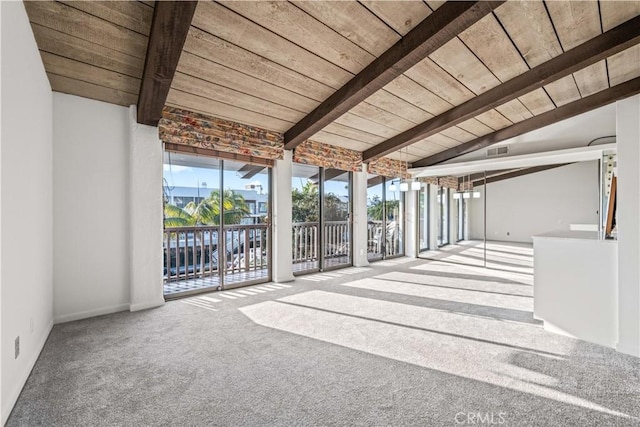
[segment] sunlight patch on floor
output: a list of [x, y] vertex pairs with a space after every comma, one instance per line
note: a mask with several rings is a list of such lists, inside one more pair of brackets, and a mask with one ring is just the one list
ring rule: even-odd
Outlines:
[[583, 398], [577, 397], [553, 388], [554, 379], [540, 373], [527, 369], [513, 369], [509, 367], [510, 357], [520, 352], [513, 350], [505, 350], [499, 346], [462, 339], [386, 323], [273, 301], [269, 301], [240, 308], [241, 312], [254, 322], [260, 325], [384, 357], [526, 393], [628, 419], [628, 415], [607, 408]]
[[419, 328], [436, 333], [467, 339], [493, 343], [507, 347], [519, 347], [523, 350], [545, 353], [550, 356], [562, 357], [570, 351], [572, 346], [570, 341], [559, 339], [549, 339], [550, 334], [538, 325], [525, 324], [494, 319], [467, 316], [438, 309], [369, 298], [316, 290], [281, 298], [277, 301], [354, 316], [405, 326]]
[[469, 290], [444, 288], [421, 284], [417, 284], [398, 282], [390, 282], [386, 280], [374, 278], [366, 278], [360, 280], [341, 283], [344, 286], [361, 289], [365, 289], [404, 295], [470, 304], [524, 311], [529, 312], [533, 312], [533, 298], [527, 297], [479, 293]]

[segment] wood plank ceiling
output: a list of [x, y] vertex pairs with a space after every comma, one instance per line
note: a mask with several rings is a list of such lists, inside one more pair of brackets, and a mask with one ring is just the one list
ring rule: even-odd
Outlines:
[[[416, 1], [396, 2], [362, 1], [199, 1], [167, 99], [166, 104], [280, 132], [287, 131], [439, 7], [440, 1]], [[640, 14], [640, 1], [512, 1], [505, 3], [310, 138], [325, 143], [363, 151], [471, 99], [567, 51]], [[26, 2], [27, 11], [53, 89], [121, 105], [136, 104], [153, 10], [153, 2], [71, 2]], [[412, 162], [443, 151], [604, 90], [640, 76], [640, 45], [635, 46], [415, 143], [388, 156]]]

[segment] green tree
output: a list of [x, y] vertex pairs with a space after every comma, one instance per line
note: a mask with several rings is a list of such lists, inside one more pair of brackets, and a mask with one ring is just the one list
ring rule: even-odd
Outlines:
[[302, 187], [302, 191], [294, 187], [292, 194], [292, 204], [293, 208], [292, 212], [293, 218], [293, 222], [317, 222], [319, 219], [318, 215], [319, 211], [318, 206], [318, 190], [317, 185], [310, 181], [309, 181]]
[[344, 221], [348, 219], [349, 207], [348, 202], [342, 200], [339, 196], [332, 193], [326, 193], [324, 199], [324, 216], [325, 220], [330, 221]]
[[[197, 205], [194, 201], [190, 202], [183, 208], [167, 203], [164, 206], [164, 223], [165, 227], [191, 226], [208, 225], [219, 225], [220, 213], [220, 190], [213, 190], [207, 199], [200, 201]], [[238, 224], [240, 220], [249, 214], [250, 210], [243, 196], [231, 190], [224, 190], [224, 203], [223, 207], [225, 224]]]
[[[229, 189], [224, 191], [224, 203], [223, 207], [224, 217], [224, 224], [236, 224], [240, 223], [240, 220], [250, 214], [250, 210], [243, 196]], [[218, 226], [220, 215], [220, 190], [213, 190], [210, 195], [205, 201], [211, 206], [214, 214], [214, 219], [213, 224]]]
[[394, 220], [399, 214], [399, 200], [387, 200], [383, 205], [383, 203], [379, 196], [375, 195], [371, 200], [369, 205], [367, 209], [368, 219], [372, 221], [378, 221], [382, 220], [384, 215], [384, 211], [383, 207], [386, 203], [386, 211], [387, 219]]
[[367, 208], [367, 213], [369, 221], [378, 221], [382, 220], [383, 216], [383, 205], [382, 201], [378, 195], [374, 195], [370, 202], [369, 206]]

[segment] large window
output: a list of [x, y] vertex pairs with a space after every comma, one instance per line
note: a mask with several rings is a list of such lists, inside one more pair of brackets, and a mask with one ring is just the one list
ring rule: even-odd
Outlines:
[[465, 239], [466, 221], [466, 215], [467, 203], [463, 197], [459, 197], [456, 201], [457, 207], [457, 214], [458, 212], [457, 219], [458, 223], [457, 224], [457, 235], [456, 242], [461, 241]]
[[449, 189], [444, 187], [438, 187], [438, 194], [437, 198], [438, 206], [438, 246], [442, 246], [450, 243], [449, 238]]
[[352, 261], [351, 187], [352, 173], [344, 171], [294, 163], [292, 170], [292, 217], [293, 221], [292, 240], [292, 258], [294, 274], [298, 274], [341, 267], [351, 265]]
[[421, 189], [418, 194], [418, 235], [419, 245], [418, 247], [419, 251], [425, 251], [430, 249], [429, 244], [429, 210], [430, 206], [429, 203], [429, 184], [423, 184]]
[[165, 156], [164, 177], [164, 261], [165, 295], [170, 297], [207, 290], [228, 288], [270, 280], [270, 169], [262, 165], [247, 164], [235, 161], [167, 152]]
[[397, 184], [394, 185], [392, 180], [380, 176], [369, 174], [368, 179], [367, 202], [368, 230], [368, 261], [374, 261], [404, 254], [403, 220], [404, 216], [404, 193], [400, 192]]
[[352, 264], [351, 249], [351, 173], [334, 169], [326, 169], [322, 171], [324, 175], [322, 197], [323, 241], [324, 269], [328, 269]]
[[292, 219], [293, 223], [292, 242], [292, 257], [294, 273], [312, 272], [320, 269], [320, 240], [322, 235], [320, 231], [320, 195], [319, 190], [320, 168], [316, 166], [294, 163], [292, 170]]

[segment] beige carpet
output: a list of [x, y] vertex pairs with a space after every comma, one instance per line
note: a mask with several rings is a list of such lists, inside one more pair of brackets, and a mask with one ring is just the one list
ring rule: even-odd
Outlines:
[[488, 249], [492, 269], [477, 267], [485, 252], [474, 244], [451, 246], [444, 251], [426, 254], [438, 261], [403, 258], [376, 263], [368, 268], [354, 268], [300, 277], [293, 283], [262, 285], [174, 301], [161, 308], [139, 313], [122, 313], [56, 326], [9, 420], [8, 426], [57, 425], [174, 425], [178, 426], [331, 425], [514, 425], [567, 426], [640, 425], [640, 359], [624, 356], [613, 350], [544, 331], [532, 315], [532, 254], [530, 246], [493, 243]]

